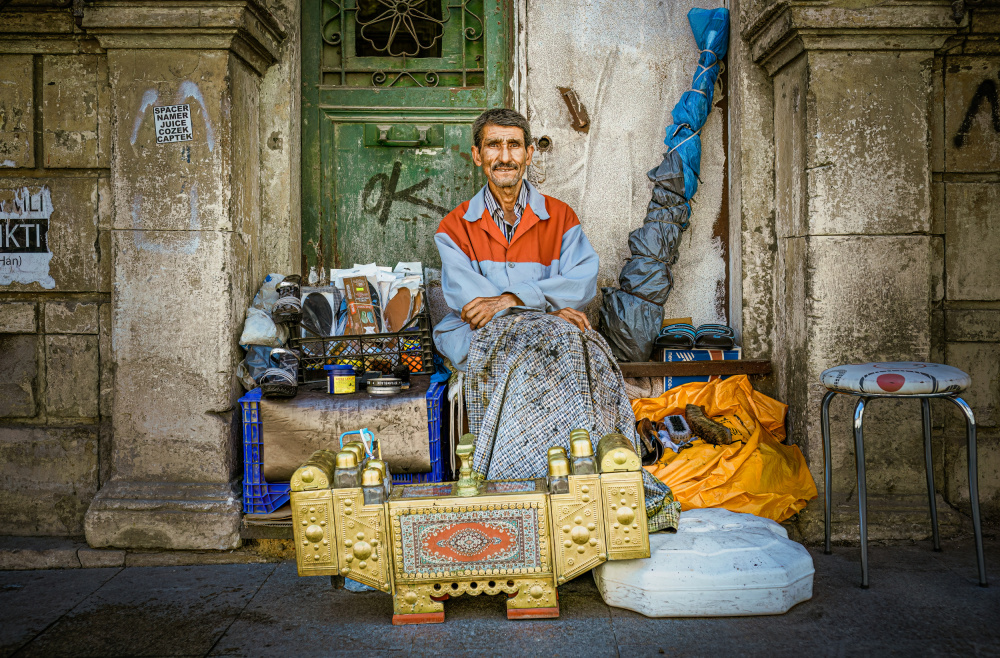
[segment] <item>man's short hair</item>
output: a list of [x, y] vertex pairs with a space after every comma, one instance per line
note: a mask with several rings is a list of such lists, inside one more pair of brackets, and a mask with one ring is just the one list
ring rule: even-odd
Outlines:
[[473, 136], [475, 146], [480, 149], [484, 130], [487, 125], [517, 127], [522, 129], [526, 148], [531, 142], [531, 132], [527, 119], [517, 111], [505, 108], [493, 108], [483, 112], [473, 123]]

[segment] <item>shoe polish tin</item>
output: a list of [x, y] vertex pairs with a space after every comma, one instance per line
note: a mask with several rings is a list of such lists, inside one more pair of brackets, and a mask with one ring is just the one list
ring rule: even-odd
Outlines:
[[325, 365], [324, 368], [327, 374], [328, 384], [328, 393], [333, 394], [348, 394], [356, 392], [356, 376], [354, 368], [349, 365]]

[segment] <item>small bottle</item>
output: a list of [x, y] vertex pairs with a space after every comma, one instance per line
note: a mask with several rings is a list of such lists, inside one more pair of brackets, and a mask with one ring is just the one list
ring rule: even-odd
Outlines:
[[582, 429], [573, 429], [570, 434], [570, 451], [572, 456], [571, 465], [571, 471], [573, 475], [593, 475], [597, 473], [596, 464], [593, 454], [593, 448], [588, 430]]
[[310, 269], [307, 279], [309, 286], [315, 287], [319, 282], [319, 276], [316, 270], [316, 267], [312, 266]]
[[355, 442], [350, 442], [343, 446], [342, 450], [352, 452], [355, 454], [356, 458], [358, 478], [360, 483], [361, 474], [366, 467], [366, 454], [363, 446]]
[[385, 490], [386, 500], [388, 497], [391, 492], [392, 482], [390, 473], [386, 462], [378, 459], [370, 459], [368, 462], [368, 468], [374, 468], [380, 471], [382, 477]]
[[354, 452], [345, 450], [337, 453], [335, 462], [334, 481], [333, 488], [339, 489], [344, 488], [356, 488], [360, 485], [358, 474], [357, 465], [357, 458]]
[[370, 505], [383, 504], [386, 499], [385, 490], [381, 473], [377, 468], [367, 468], [363, 473], [362, 478], [362, 482], [364, 501], [364, 505]]
[[564, 457], [555, 457], [548, 460], [548, 476], [547, 481], [550, 494], [569, 494], [569, 461]]

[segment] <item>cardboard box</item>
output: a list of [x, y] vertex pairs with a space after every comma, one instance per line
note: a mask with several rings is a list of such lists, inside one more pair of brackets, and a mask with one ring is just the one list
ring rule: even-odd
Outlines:
[[[737, 347], [730, 350], [702, 349], [687, 349], [683, 350], [669, 349], [663, 350], [663, 362], [692, 361], [727, 360], [737, 360], [741, 358], [741, 348]], [[668, 376], [664, 377], [664, 387], [665, 391], [680, 385], [692, 382], [706, 382], [729, 377], [727, 376], [713, 375], [707, 376], [686, 376], [676, 377]]]
[[344, 278], [345, 298], [347, 303], [348, 315], [347, 325], [345, 329], [345, 334], [375, 334], [380, 331], [376, 321], [367, 278], [363, 276]]

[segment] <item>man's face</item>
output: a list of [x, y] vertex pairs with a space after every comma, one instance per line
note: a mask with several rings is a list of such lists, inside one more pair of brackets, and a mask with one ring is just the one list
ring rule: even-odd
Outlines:
[[534, 146], [525, 144], [523, 131], [515, 126], [500, 126], [488, 124], [484, 127], [481, 148], [473, 146], [472, 151], [475, 164], [481, 167], [484, 173], [497, 188], [515, 187], [522, 178], [531, 162]]

